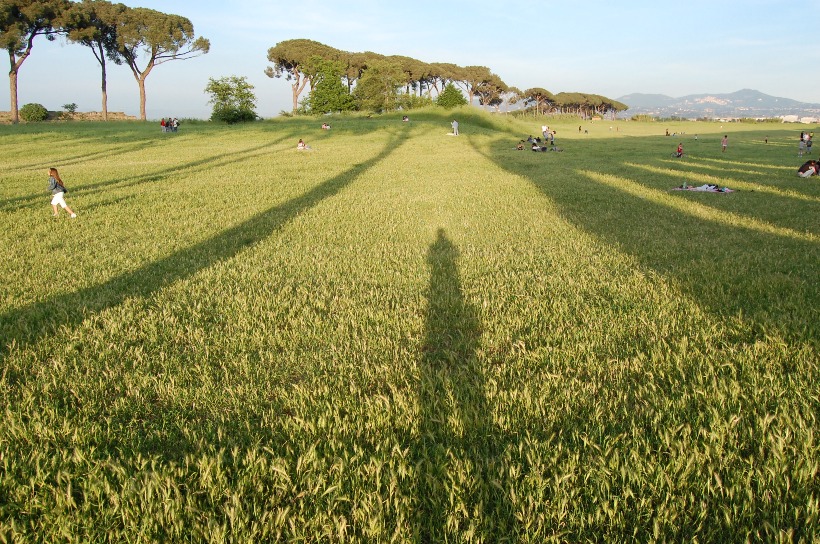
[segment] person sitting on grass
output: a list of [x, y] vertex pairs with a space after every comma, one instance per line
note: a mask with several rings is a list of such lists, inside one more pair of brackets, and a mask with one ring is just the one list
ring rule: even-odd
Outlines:
[[297, 150], [310, 150], [311, 148], [300, 138], [297, 144]]
[[797, 172], [798, 176], [805, 178], [820, 174], [820, 162], [813, 160], [809, 160], [800, 167]]

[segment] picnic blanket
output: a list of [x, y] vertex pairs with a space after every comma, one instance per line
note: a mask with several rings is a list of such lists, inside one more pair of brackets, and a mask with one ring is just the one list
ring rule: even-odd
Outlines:
[[735, 191], [726, 187], [721, 187], [714, 185], [709, 184], [705, 184], [701, 186], [679, 186], [672, 189], [675, 190], [682, 190], [703, 192], [722, 193], [730, 193]]

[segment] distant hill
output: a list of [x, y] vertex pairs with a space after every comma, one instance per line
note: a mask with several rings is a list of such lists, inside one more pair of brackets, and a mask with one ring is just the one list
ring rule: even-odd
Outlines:
[[677, 116], [686, 118], [709, 117], [777, 117], [787, 115], [808, 116], [820, 117], [820, 104], [803, 103], [792, 99], [770, 96], [755, 90], [745, 89], [733, 93], [723, 94], [698, 94], [676, 98], [658, 94], [647, 94], [635, 93], [615, 99], [629, 106], [626, 115], [647, 114], [665, 117]]

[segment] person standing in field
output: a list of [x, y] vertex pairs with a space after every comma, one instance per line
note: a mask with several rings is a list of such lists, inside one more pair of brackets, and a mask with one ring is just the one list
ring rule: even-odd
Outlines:
[[453, 120], [451, 124], [453, 131], [453, 135], [458, 136], [459, 134], [459, 128], [458, 130], [459, 125], [457, 121], [458, 120]]
[[76, 213], [69, 207], [65, 201], [64, 196], [67, 191], [61, 179], [57, 169], [52, 167], [53, 168], [49, 168], [49, 174], [48, 189], [53, 194], [51, 202], [53, 210], [53, 216], [58, 217], [58, 206], [62, 207], [73, 218], [77, 217]]
[[728, 146], [728, 135], [724, 135], [724, 136], [721, 142], [722, 150], [722, 152], [725, 152]]
[[802, 157], [804, 153], [806, 144], [803, 138], [801, 137], [798, 144], [798, 157]]

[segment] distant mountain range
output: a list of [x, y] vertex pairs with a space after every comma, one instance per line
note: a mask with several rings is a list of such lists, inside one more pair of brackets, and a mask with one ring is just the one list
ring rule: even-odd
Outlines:
[[806, 117], [820, 117], [820, 104], [803, 103], [792, 99], [770, 96], [755, 90], [745, 89], [730, 94], [699, 94], [675, 98], [664, 95], [635, 93], [615, 99], [629, 106], [626, 115], [646, 114], [663, 117], [676, 116], [686, 118], [735, 118], [744, 117], [749, 118], [790, 116]]

